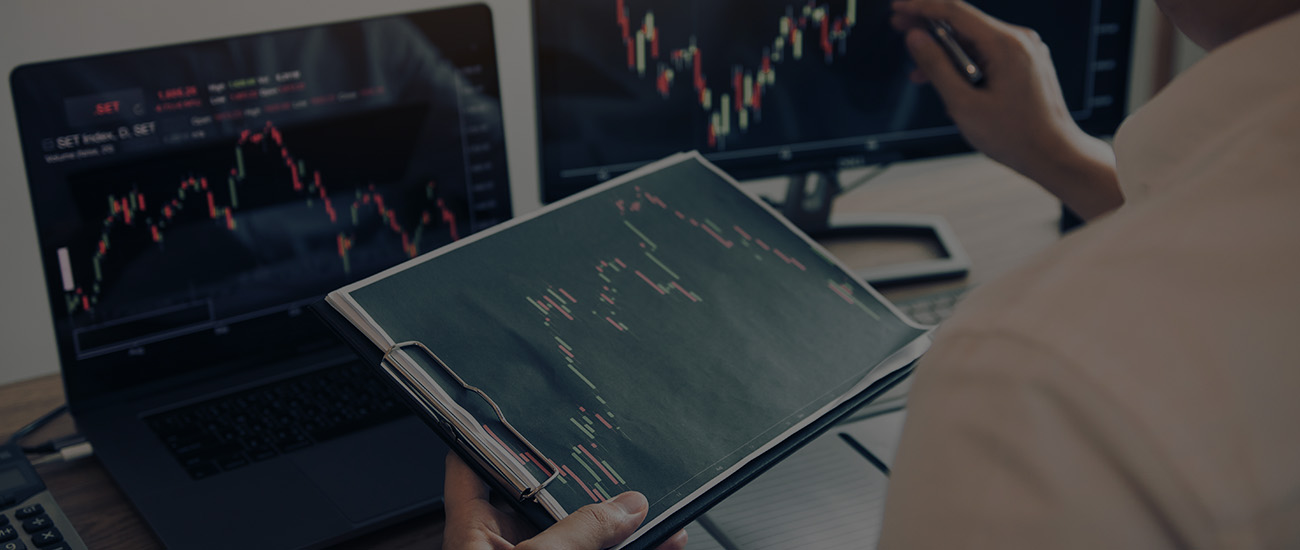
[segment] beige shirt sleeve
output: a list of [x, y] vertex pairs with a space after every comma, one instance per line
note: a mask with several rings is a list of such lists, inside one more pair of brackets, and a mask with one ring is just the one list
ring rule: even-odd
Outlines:
[[1153, 549], [1183, 547], [1164, 508], [1153, 503], [1179, 499], [1180, 484], [1170, 472], [1140, 471], [1143, 466], [1163, 463], [1154, 447], [1146, 444], [1142, 425], [1065, 358], [1017, 334], [969, 331], [945, 336], [919, 366], [903, 436], [890, 483], [890, 492], [880, 549], [999, 548]]
[[1278, 52], [1300, 52], [1300, 11], [1217, 48], [1133, 116], [1116, 137], [1117, 164], [1127, 203], [1113, 214], [1074, 233], [1013, 272], [974, 291], [944, 325], [919, 367], [910, 393], [906, 425], [891, 478], [881, 548], [889, 550], [942, 548], [1215, 549], [1300, 549], [1300, 543], [1300, 241], [1300, 71], [1279, 69]]

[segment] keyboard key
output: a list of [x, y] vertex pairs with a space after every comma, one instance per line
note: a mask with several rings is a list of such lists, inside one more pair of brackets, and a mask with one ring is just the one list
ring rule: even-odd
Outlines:
[[28, 547], [26, 545], [22, 540], [12, 540], [0, 544], [0, 550], [27, 550]]
[[15, 511], [15, 517], [18, 519], [24, 519], [44, 513], [44, 507], [40, 504], [36, 504], [21, 508]]
[[43, 548], [48, 547], [63, 541], [63, 537], [56, 527], [32, 535], [31, 539], [34, 545], [39, 548]]
[[230, 454], [216, 459], [216, 463], [223, 471], [227, 471], [245, 466], [249, 464], [249, 461], [241, 454]]
[[221, 472], [218, 468], [210, 463], [205, 461], [194, 465], [189, 465], [186, 469], [192, 479], [198, 480], [213, 476]]
[[0, 528], [0, 542], [12, 540], [18, 538], [18, 529], [13, 525], [6, 525]]
[[283, 432], [276, 433], [273, 437], [274, 444], [279, 448], [281, 452], [289, 452], [310, 446], [311, 442], [306, 436], [296, 431]]
[[23, 527], [24, 531], [30, 534], [39, 531], [52, 527], [54, 522], [45, 514], [42, 514], [37, 516], [29, 518], [23, 521]]
[[259, 461], [268, 459], [278, 455], [278, 453], [264, 438], [258, 437], [251, 437], [244, 440], [247, 456], [254, 461]]
[[0, 525], [5, 525], [9, 524], [10, 520], [7, 516], [8, 515], [0, 514]]

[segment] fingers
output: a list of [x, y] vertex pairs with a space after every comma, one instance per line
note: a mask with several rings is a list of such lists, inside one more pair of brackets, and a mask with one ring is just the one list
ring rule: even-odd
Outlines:
[[911, 81], [918, 84], [931, 82], [950, 106], [959, 94], [970, 93], [971, 87], [953, 65], [948, 55], [929, 34], [930, 25], [927, 20], [946, 21], [952, 26], [962, 41], [975, 49], [969, 53], [977, 57], [980, 52], [994, 51], [996, 42], [1006, 31], [1004, 23], [961, 1], [955, 0], [898, 0], [892, 3], [895, 12], [891, 19], [891, 24], [906, 35], [906, 43], [919, 67], [909, 75]]
[[949, 107], [961, 94], [971, 93], [974, 89], [956, 69], [947, 54], [929, 34], [919, 29], [912, 29], [907, 32], [906, 44], [918, 66], [918, 71], [931, 82]]
[[901, 28], [915, 28], [921, 26], [920, 19], [941, 20], [947, 21], [959, 35], [979, 47], [985, 45], [988, 41], [995, 40], [1005, 24], [965, 2], [950, 0], [895, 0], [892, 5], [897, 17], [897, 24], [909, 25]]
[[489, 493], [488, 487], [484, 484], [473, 470], [457, 455], [453, 452], [449, 452], [446, 458], [446, 466], [444, 499], [448, 513], [453, 513], [457, 510], [463, 509], [464, 505], [473, 501], [487, 501]]
[[657, 548], [657, 550], [684, 550], [688, 541], [688, 533], [684, 530], [679, 531]]
[[625, 540], [634, 533], [648, 512], [648, 502], [644, 496], [636, 492], [626, 492], [611, 500], [602, 503], [585, 506], [518, 547], [517, 550], [599, 550], [611, 547]]

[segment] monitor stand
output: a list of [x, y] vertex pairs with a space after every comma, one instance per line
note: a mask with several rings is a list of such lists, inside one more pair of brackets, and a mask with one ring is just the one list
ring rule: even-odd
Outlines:
[[951, 228], [941, 216], [915, 214], [887, 214], [831, 215], [831, 204], [842, 191], [837, 171], [815, 171], [791, 177], [784, 202], [776, 206], [787, 219], [817, 240], [890, 237], [925, 240], [937, 244], [939, 258], [854, 270], [857, 274], [872, 285], [886, 285], [965, 276], [970, 270], [970, 261]]

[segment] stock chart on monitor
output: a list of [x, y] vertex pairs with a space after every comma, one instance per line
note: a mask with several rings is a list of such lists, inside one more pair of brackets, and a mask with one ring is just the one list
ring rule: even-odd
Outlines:
[[[534, 0], [540, 145], [544, 200], [555, 200], [673, 152], [695, 150], [740, 177], [840, 167], [962, 150], [963, 144], [932, 88], [908, 80], [913, 66], [900, 34], [890, 26], [891, 4], [885, 0], [723, 0], [704, 2], [681, 0]], [[1091, 131], [1109, 131], [1123, 114], [1132, 3], [1101, 0], [1058, 2], [987, 0], [972, 2], [995, 16], [1037, 29], [1051, 49], [1069, 109]]]
[[511, 217], [490, 12], [479, 6], [386, 17], [32, 65], [18, 68], [11, 77], [50, 298], [65, 362], [104, 367], [148, 367], [160, 351], [180, 347], [205, 351], [203, 361], [273, 346], [291, 348], [301, 343], [296, 337], [326, 337], [304, 327], [300, 309], [330, 290]]

